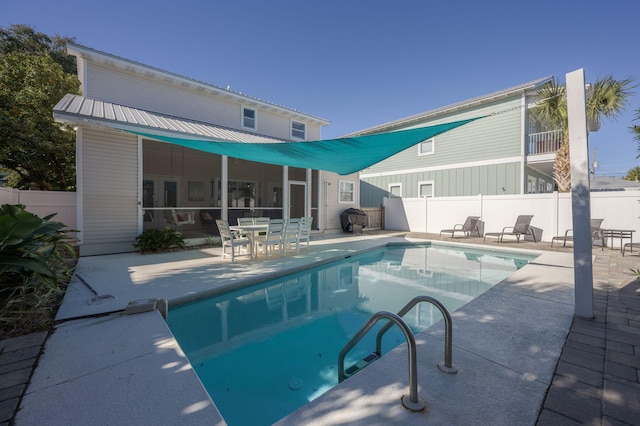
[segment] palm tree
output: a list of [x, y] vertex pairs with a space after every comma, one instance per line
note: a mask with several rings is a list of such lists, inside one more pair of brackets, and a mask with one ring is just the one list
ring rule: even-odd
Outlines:
[[[571, 188], [571, 181], [569, 155], [568, 112], [565, 86], [550, 82], [539, 89], [538, 94], [540, 100], [534, 111], [535, 116], [546, 124], [563, 130], [563, 137], [556, 155], [554, 166], [554, 176], [559, 192], [568, 192]], [[587, 95], [586, 109], [589, 128], [599, 129], [602, 118], [615, 119], [626, 107], [633, 90], [632, 79], [616, 80], [610, 75], [596, 81], [591, 87]]]
[[[640, 158], [640, 125], [634, 125], [631, 127], [631, 131], [635, 134], [634, 138], [638, 141], [639, 145], [638, 149], [639, 153], [637, 157], [635, 158]], [[640, 107], [636, 112], [636, 114], [634, 118], [634, 121], [640, 121]]]
[[636, 167], [634, 168], [629, 170], [627, 174], [624, 178], [625, 180], [638, 182], [639, 180], [640, 182], [640, 167]]

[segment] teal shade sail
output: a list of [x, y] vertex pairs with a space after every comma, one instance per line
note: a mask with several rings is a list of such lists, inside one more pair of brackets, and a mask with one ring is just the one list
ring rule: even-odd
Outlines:
[[190, 138], [189, 136], [171, 136], [138, 131], [112, 126], [122, 130], [149, 138], [201, 151], [252, 161], [277, 165], [329, 171], [344, 175], [360, 171], [393, 155], [430, 138], [484, 117], [477, 117], [469, 119], [400, 131], [316, 141], [262, 143], [230, 142]]

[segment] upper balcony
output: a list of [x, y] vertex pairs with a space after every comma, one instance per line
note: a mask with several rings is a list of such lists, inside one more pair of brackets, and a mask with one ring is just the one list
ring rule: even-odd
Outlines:
[[537, 133], [528, 134], [527, 155], [554, 154], [559, 149], [563, 136], [562, 128], [557, 130], [555, 130]]

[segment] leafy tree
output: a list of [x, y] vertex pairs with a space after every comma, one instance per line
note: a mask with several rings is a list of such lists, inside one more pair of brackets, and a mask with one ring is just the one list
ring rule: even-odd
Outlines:
[[627, 174], [624, 178], [625, 180], [639, 182], [640, 180], [640, 167], [636, 167], [630, 170], [629, 170]]
[[[538, 119], [550, 125], [563, 130], [563, 139], [557, 152], [554, 168], [554, 176], [559, 192], [568, 192], [571, 188], [571, 181], [569, 155], [568, 112], [566, 94], [566, 87], [554, 82], [546, 85], [539, 89], [538, 94], [540, 100], [534, 112]], [[633, 88], [631, 79], [617, 80], [610, 75], [596, 81], [591, 87], [586, 103], [587, 119], [592, 127], [599, 128], [603, 118], [615, 119], [626, 107]]]
[[69, 190], [75, 187], [75, 133], [67, 126], [54, 122], [52, 115], [53, 106], [67, 93], [79, 93], [79, 82], [75, 74], [68, 71], [75, 67], [74, 62], [64, 51], [64, 45], [71, 40], [57, 36], [53, 39], [24, 25], [14, 25], [8, 29], [0, 29], [0, 166], [12, 179], [6, 179], [20, 189], [31, 188], [50, 190]]

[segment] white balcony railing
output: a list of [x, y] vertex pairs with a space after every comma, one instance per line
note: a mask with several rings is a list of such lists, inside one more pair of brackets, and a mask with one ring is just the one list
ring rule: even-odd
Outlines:
[[529, 155], [553, 153], [558, 150], [563, 136], [562, 129], [530, 134], [528, 136], [528, 145], [527, 154]]

